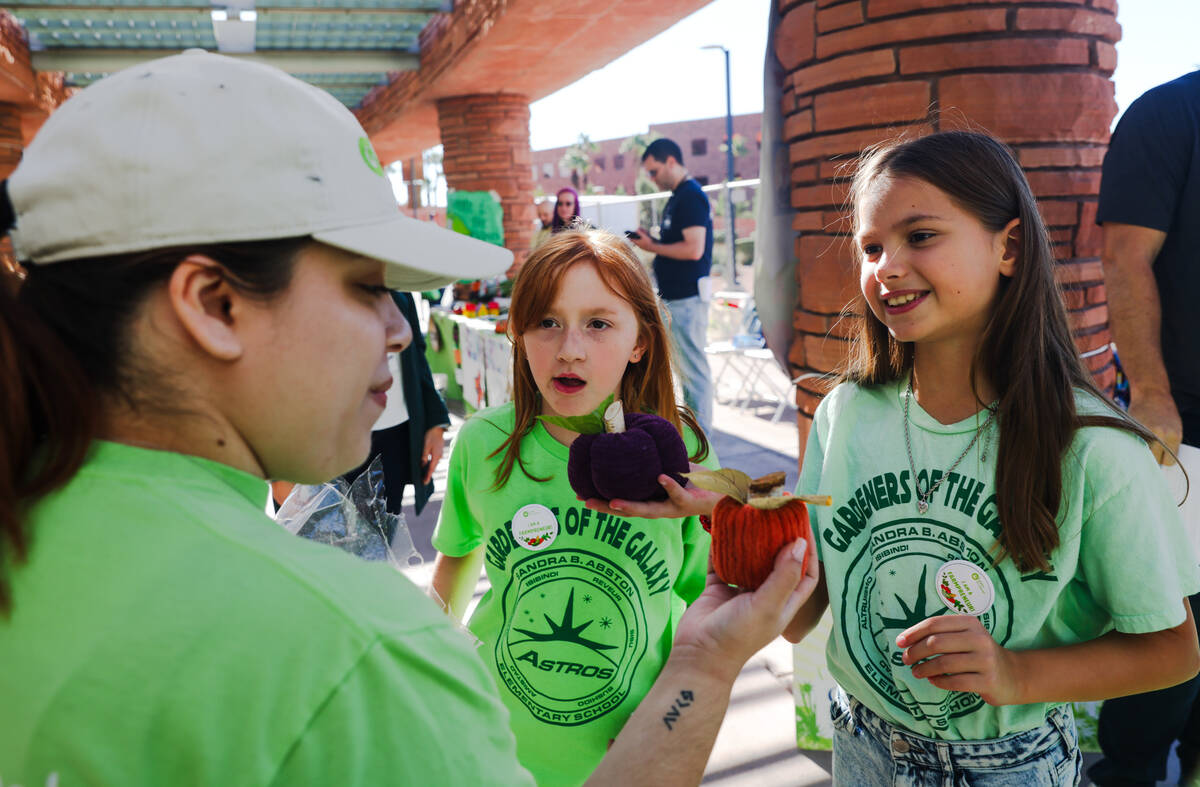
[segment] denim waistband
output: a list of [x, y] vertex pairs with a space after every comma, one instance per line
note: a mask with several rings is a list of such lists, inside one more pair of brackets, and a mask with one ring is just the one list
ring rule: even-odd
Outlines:
[[923, 767], [960, 768], [964, 769], [994, 767], [999, 759], [1011, 766], [1042, 756], [1048, 751], [1065, 744], [1072, 748], [1077, 747], [1077, 735], [1071, 707], [1066, 705], [1052, 709], [1041, 726], [995, 739], [964, 741], [940, 740], [918, 735], [898, 727], [881, 718], [854, 698], [839, 691], [835, 702], [846, 701], [855, 724], [886, 745], [896, 761], [904, 761]]

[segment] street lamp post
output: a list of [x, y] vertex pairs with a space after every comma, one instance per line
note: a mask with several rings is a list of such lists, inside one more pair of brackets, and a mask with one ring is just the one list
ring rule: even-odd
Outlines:
[[730, 185], [734, 178], [733, 130], [731, 102], [730, 51], [722, 45], [705, 45], [701, 49], [718, 49], [724, 52], [726, 100], [726, 177], [724, 191], [728, 224], [726, 235], [729, 257], [731, 284], [737, 286], [736, 251], [736, 237], [735, 216]]

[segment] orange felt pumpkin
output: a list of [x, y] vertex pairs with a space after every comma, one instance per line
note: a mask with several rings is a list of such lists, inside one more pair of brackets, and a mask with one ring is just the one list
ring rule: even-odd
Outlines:
[[832, 499], [826, 495], [777, 496], [770, 493], [781, 489], [785, 479], [785, 473], [775, 472], [754, 480], [737, 469], [725, 468], [717, 471], [699, 470], [684, 475], [697, 486], [723, 495], [714, 506], [711, 524], [711, 562], [718, 577], [726, 583], [748, 590], [756, 590], [770, 574], [779, 549], [803, 537], [807, 543], [802, 569], [806, 571], [816, 547], [806, 504], [831, 505]]
[[749, 590], [756, 590], [771, 572], [775, 558], [780, 549], [799, 538], [804, 538], [808, 545], [804, 558], [805, 570], [814, 550], [811, 528], [806, 504], [798, 498], [790, 498], [786, 504], [774, 509], [765, 509], [725, 496], [714, 506], [711, 534], [711, 558], [715, 572], [722, 581]]

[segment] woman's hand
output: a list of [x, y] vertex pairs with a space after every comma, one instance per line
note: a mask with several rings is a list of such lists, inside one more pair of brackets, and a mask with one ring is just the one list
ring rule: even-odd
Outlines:
[[[589, 499], [584, 501], [587, 508], [617, 516], [653, 519], [660, 518], [676, 518], [701, 515], [710, 516], [715, 505], [723, 495], [701, 489], [694, 484], [689, 484], [685, 487], [681, 486], [669, 475], [663, 474], [657, 478], [668, 494], [667, 501], [638, 501]], [[693, 463], [690, 466], [692, 471], [708, 469]]]
[[701, 781], [705, 765], [726, 711], [734, 681], [747, 660], [776, 637], [817, 585], [817, 560], [811, 560], [807, 576], [802, 574], [803, 551], [809, 547], [802, 539], [781, 548], [769, 578], [753, 593], [742, 593], [720, 582], [711, 572], [706, 589], [681, 617], [668, 661], [586, 785], [696, 785]]
[[427, 485], [431, 480], [434, 472], [443, 454], [444, 448], [444, 427], [438, 425], [426, 431], [421, 456], [421, 464], [425, 471], [422, 483]]
[[811, 547], [803, 538], [779, 550], [772, 572], [756, 591], [744, 592], [725, 584], [710, 570], [706, 588], [681, 618], [670, 657], [671, 661], [698, 665], [718, 677], [733, 680], [749, 658], [776, 638], [818, 587], [820, 564], [815, 558], [809, 561], [807, 573], [802, 573], [804, 552]]
[[998, 645], [977, 617], [968, 615], [945, 615], [928, 618], [902, 632], [896, 639], [897, 646], [904, 649], [903, 664], [912, 665], [912, 676], [928, 680], [933, 685], [944, 690], [976, 693], [991, 706], [1020, 703], [1020, 687], [1014, 652]]

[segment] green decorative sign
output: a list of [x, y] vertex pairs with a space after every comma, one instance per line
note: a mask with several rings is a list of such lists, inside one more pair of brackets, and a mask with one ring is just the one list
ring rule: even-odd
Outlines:
[[503, 211], [499, 196], [493, 191], [471, 191], [455, 190], [449, 194], [447, 208], [447, 224], [450, 228], [474, 238], [500, 246], [504, 246]]

